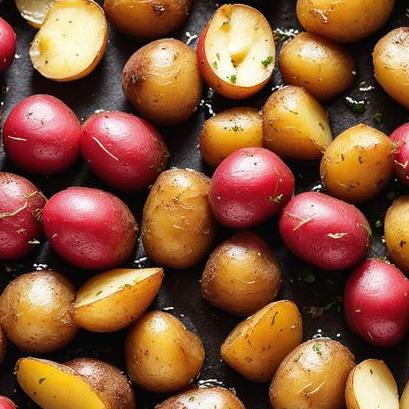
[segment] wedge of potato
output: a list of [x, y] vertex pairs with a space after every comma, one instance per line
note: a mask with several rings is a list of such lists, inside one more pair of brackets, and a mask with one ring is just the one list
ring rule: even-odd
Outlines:
[[45, 77], [57, 81], [70, 81], [82, 78], [92, 72], [98, 64], [105, 53], [108, 37], [108, 26], [103, 9], [92, 0], [57, 0], [50, 9], [41, 28], [31, 44], [29, 51], [31, 61], [35, 69]]
[[51, 6], [54, 0], [15, 0], [16, 6], [21, 15], [29, 24], [35, 28], [40, 28], [44, 21], [45, 17]]
[[125, 328], [142, 315], [156, 296], [160, 288], [164, 274], [162, 268], [150, 268], [146, 269], [115, 269], [96, 275], [86, 282], [79, 290], [71, 312], [74, 322], [79, 326], [93, 332], [112, 332]]
[[397, 384], [391, 372], [384, 362], [380, 360], [369, 359], [362, 362], [353, 369], [349, 375], [346, 387], [345, 394], [346, 403], [348, 409], [399, 409], [399, 402]]

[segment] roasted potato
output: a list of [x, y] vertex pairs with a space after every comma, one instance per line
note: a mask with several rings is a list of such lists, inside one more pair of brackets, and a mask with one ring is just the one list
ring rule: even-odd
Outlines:
[[6, 353], [7, 345], [7, 339], [4, 331], [2, 327], [0, 327], [0, 365], [3, 361]]
[[40, 28], [44, 21], [45, 17], [49, 10], [54, 0], [15, 0], [16, 6], [21, 15], [29, 24], [35, 28]]

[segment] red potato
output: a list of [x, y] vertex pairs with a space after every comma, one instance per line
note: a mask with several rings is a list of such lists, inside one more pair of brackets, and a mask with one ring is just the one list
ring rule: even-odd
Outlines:
[[18, 175], [6, 172], [0, 172], [0, 260], [9, 260], [22, 257], [28, 254], [35, 249], [36, 245], [43, 235], [40, 219], [42, 210], [46, 202], [46, 198], [39, 189], [28, 180]]
[[107, 192], [98, 189], [83, 187], [71, 187], [56, 194], [50, 198], [43, 210], [43, 222], [44, 230], [53, 250], [64, 259], [70, 263], [83, 269], [98, 270], [109, 269], [119, 265], [129, 257], [135, 245], [138, 229], [135, 219], [127, 206], [117, 197]]
[[307, 192], [296, 195], [283, 210], [279, 223], [280, 234], [285, 244], [297, 257], [306, 262], [326, 270], [340, 270], [350, 268], [366, 256], [371, 240], [371, 232], [369, 224], [364, 215], [354, 206], [325, 194], [314, 192]]
[[37, 174], [53, 174], [61, 172], [70, 167], [79, 156], [81, 127], [78, 119], [72, 110], [60, 100], [50, 95], [38, 94], [26, 98], [14, 107], [5, 122], [3, 129], [3, 140], [5, 152], [11, 161], [26, 171]]
[[351, 329], [368, 342], [379, 347], [390, 347], [399, 343], [408, 331], [409, 325], [409, 281], [399, 269], [392, 264], [379, 259], [370, 259], [360, 264], [349, 278], [347, 282], [344, 297], [344, 310], [346, 319]]
[[128, 192], [143, 190], [153, 183], [167, 165], [168, 152], [164, 141], [155, 127], [145, 120], [124, 112], [103, 112], [92, 116], [82, 125], [81, 140], [81, 151], [89, 166], [98, 177], [106, 183], [120, 190]]
[[409, 186], [409, 123], [406, 123], [398, 128], [391, 134], [390, 138], [396, 145], [395, 151], [394, 168], [395, 173], [402, 183]]
[[9, 399], [3, 396], [0, 396], [0, 409], [17, 409], [17, 406]]
[[217, 168], [212, 178], [209, 195], [209, 199], [212, 211], [217, 220], [224, 225], [231, 228], [249, 228], [265, 221], [278, 213], [294, 194], [294, 177], [291, 171], [283, 161], [275, 153], [263, 148], [242, 148], [228, 156]]
[[10, 66], [13, 62], [16, 50], [16, 35], [13, 29], [4, 19], [0, 17], [0, 73], [6, 71]]

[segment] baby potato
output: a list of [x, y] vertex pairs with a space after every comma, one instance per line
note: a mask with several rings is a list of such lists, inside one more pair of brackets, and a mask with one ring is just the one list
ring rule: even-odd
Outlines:
[[383, 132], [364, 124], [359, 124], [341, 133], [330, 145], [321, 160], [320, 171], [322, 180], [329, 194], [343, 200], [350, 202], [359, 202], [368, 200], [379, 194], [392, 176], [394, 161], [394, 148], [393, 143]]
[[7, 339], [4, 331], [2, 327], [0, 327], [0, 365], [3, 361], [6, 353], [7, 345]]
[[215, 168], [231, 153], [241, 148], [248, 147], [263, 147], [262, 117], [257, 109], [248, 107], [236, 107], [224, 111], [206, 120], [203, 127], [200, 138], [200, 150], [204, 160], [211, 168]]
[[263, 239], [254, 233], [249, 231], [238, 233], [218, 246], [208, 258], [201, 282], [202, 295], [214, 306], [235, 315], [244, 316], [249, 316], [274, 300], [277, 295], [281, 285], [281, 272], [276, 259]]
[[280, 54], [280, 70], [284, 81], [288, 84], [295, 85], [303, 88], [317, 98], [324, 101], [335, 97], [341, 94], [353, 85], [355, 65], [352, 57], [348, 51], [343, 47], [331, 41], [308, 32], [303, 32], [283, 45]]
[[201, 339], [185, 328], [181, 321], [167, 313], [159, 311], [150, 311], [134, 324], [129, 333], [126, 340], [126, 362], [129, 376], [132, 381], [146, 390], [157, 393], [167, 393], [179, 391], [189, 385], [198, 374], [204, 362], [205, 353]]
[[302, 319], [297, 307], [292, 301], [282, 300], [268, 305], [239, 324], [229, 335], [221, 347], [221, 356], [226, 363], [250, 381], [263, 383], [270, 380], [286, 355], [302, 342]]
[[322, 338], [310, 340], [300, 345], [287, 355], [276, 372], [270, 387], [270, 401], [274, 409], [343, 409], [345, 405], [344, 394], [348, 376], [355, 365], [353, 354], [344, 346], [335, 340]]
[[381, 28], [388, 20], [393, 10], [395, 0], [297, 0], [297, 17], [304, 29], [309, 32], [323, 36], [337, 42], [344, 43], [354, 42], [366, 38]]
[[184, 43], [175, 39], [162, 39], [150, 43], [141, 48], [130, 57], [123, 70], [122, 77], [122, 84], [125, 95], [138, 113], [155, 123], [171, 125], [185, 121], [197, 109], [202, 93], [202, 83], [194, 50]]
[[75, 296], [74, 287], [65, 277], [53, 271], [35, 271], [20, 276], [11, 281], [4, 290], [0, 298], [0, 314], [2, 325], [8, 338], [22, 351], [39, 354], [52, 352], [63, 347], [73, 339], [78, 329], [71, 318], [69, 311]]
[[29, 24], [35, 28], [40, 28], [44, 21], [45, 17], [51, 6], [54, 0], [15, 0], [16, 6], [21, 15]]
[[284, 158], [304, 160], [313, 160], [320, 159], [322, 155], [332, 140], [332, 133], [326, 113], [318, 101], [302, 88], [295, 86], [286, 86], [273, 93], [267, 101], [263, 109], [263, 124], [264, 146]]
[[204, 174], [190, 169], [178, 169], [174, 168], [162, 173], [152, 187], [144, 207], [141, 228], [141, 235], [145, 251], [148, 257], [158, 264], [173, 268], [188, 268], [200, 261], [208, 252], [215, 236], [216, 224], [211, 212], [208, 202], [209, 180]]

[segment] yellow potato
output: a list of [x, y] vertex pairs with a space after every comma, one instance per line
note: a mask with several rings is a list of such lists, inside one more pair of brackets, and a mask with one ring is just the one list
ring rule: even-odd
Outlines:
[[267, 101], [263, 109], [263, 122], [264, 146], [282, 157], [291, 159], [310, 160], [320, 159], [322, 155], [332, 140], [332, 134], [326, 113], [318, 101], [302, 88], [295, 86], [286, 86], [273, 93]]
[[163, 269], [159, 268], [139, 269], [124, 269], [120, 268], [98, 274], [86, 282], [79, 290], [71, 312], [74, 321], [77, 325], [90, 331], [99, 332], [113, 332], [127, 327], [144, 313], [158, 293], [163, 279]]
[[253, 382], [265, 382], [270, 380], [286, 355], [302, 342], [302, 319], [297, 307], [292, 301], [282, 300], [268, 305], [239, 324], [229, 335], [221, 347], [221, 355], [224, 361], [243, 376]]
[[408, 381], [405, 386], [400, 399], [400, 409], [409, 409], [409, 381]]
[[45, 17], [51, 6], [54, 0], [15, 0], [16, 6], [21, 15], [29, 24], [35, 28], [40, 28], [44, 21]]
[[0, 327], [0, 365], [3, 361], [6, 353], [7, 345], [7, 339], [4, 331], [2, 327]]
[[343, 200], [350, 202], [358, 202], [368, 200], [379, 194], [392, 176], [394, 154], [392, 141], [382, 132], [367, 125], [359, 124], [341, 133], [329, 146], [322, 159], [320, 167], [321, 178], [329, 194]]
[[343, 409], [345, 405], [344, 393], [348, 375], [355, 365], [354, 358], [350, 351], [339, 342], [323, 338], [308, 341], [302, 344], [287, 355], [274, 376], [270, 389], [270, 402], [274, 409]]
[[202, 342], [197, 336], [185, 328], [183, 324], [175, 317], [167, 313], [159, 311], [153, 311], [146, 314], [133, 325], [126, 339], [126, 360], [129, 378], [135, 383], [146, 390], [158, 393], [167, 393], [179, 391], [188, 386], [198, 374], [204, 362], [205, 354]]

